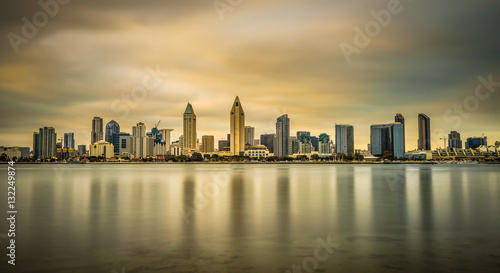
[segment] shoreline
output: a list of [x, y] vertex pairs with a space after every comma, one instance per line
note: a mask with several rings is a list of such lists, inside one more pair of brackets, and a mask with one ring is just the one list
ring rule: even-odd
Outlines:
[[[301, 165], [305, 164], [312, 165], [322, 165], [326, 164], [335, 165], [372, 165], [370, 164], [379, 165], [394, 165], [407, 164], [412, 165], [416, 164], [423, 165], [489, 165], [495, 165], [500, 164], [500, 162], [488, 162], [466, 163], [458, 163], [446, 162], [442, 163], [433, 161], [431, 162], [414, 161], [396, 162], [384, 162], [369, 161], [365, 162], [98, 162], [76, 163], [45, 162], [17, 162], [14, 164], [41, 165], [75, 165], [98, 164], [115, 164], [119, 165], [128, 164], [156, 164], [154, 165], [163, 164], [232, 164], [252, 164], [256, 165], [289, 164], [294, 164]], [[1, 162], [0, 164], [9, 164], [6, 162]]]

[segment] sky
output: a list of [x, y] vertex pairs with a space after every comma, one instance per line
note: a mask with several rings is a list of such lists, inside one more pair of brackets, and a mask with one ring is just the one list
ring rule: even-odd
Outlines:
[[498, 34], [500, 1], [430, 0], [379, 1], [367, 0], [311, 0], [267, 1], [257, 0], [101, 1], [54, 0], [28, 1], [1, 1], [0, 8], [0, 146], [32, 146], [32, 133], [45, 125], [54, 127], [59, 137], [68, 132], [74, 132], [76, 144], [89, 144], [92, 118], [99, 115], [106, 123], [113, 119], [119, 123], [123, 132], [131, 132], [135, 123], [144, 122], [149, 130], [161, 119], [160, 128], [171, 128], [173, 141], [182, 134], [182, 115], [189, 101], [197, 116], [197, 133], [200, 140], [202, 135], [214, 135], [216, 140], [224, 139], [229, 131], [229, 113], [235, 97], [239, 96], [246, 115], [246, 125], [255, 127], [256, 139], [261, 134], [274, 132], [277, 116], [288, 114], [291, 120], [291, 132], [309, 131], [314, 135], [326, 133], [334, 137], [336, 123], [353, 124], [356, 149], [366, 149], [369, 140], [370, 124], [392, 123], [396, 113], [402, 113], [406, 121], [406, 149], [417, 148], [417, 114], [424, 113], [431, 117], [432, 148], [444, 146], [441, 139], [452, 130], [460, 132], [463, 138], [486, 135], [491, 145], [500, 140], [500, 38]]

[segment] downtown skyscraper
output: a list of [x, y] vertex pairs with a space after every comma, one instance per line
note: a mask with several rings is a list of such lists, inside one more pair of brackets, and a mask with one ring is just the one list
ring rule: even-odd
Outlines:
[[63, 148], [74, 149], [75, 147], [74, 133], [72, 132], [68, 133], [64, 133], [64, 139]]
[[154, 148], [154, 141], [152, 137], [146, 136], [146, 125], [140, 121], [137, 125], [132, 127], [132, 152], [135, 157], [144, 158], [149, 156], [153, 156]]
[[276, 134], [262, 134], [260, 137], [260, 144], [266, 146], [268, 149], [270, 153], [274, 153], [274, 146]]
[[403, 127], [401, 123], [393, 123], [391, 124], [384, 124], [372, 125], [370, 129], [370, 136], [371, 154], [375, 156], [383, 156], [389, 154], [397, 158], [404, 158], [403, 143]]
[[431, 145], [430, 124], [430, 118], [426, 115], [422, 113], [418, 113], [418, 149], [421, 150], [427, 150], [425, 151], [431, 150]]
[[91, 145], [92, 144], [101, 140], [103, 140], [103, 119], [99, 117], [94, 117], [92, 121], [91, 141]]
[[245, 150], [245, 114], [244, 112], [238, 96], [237, 96], [234, 102], [230, 112], [230, 155], [238, 155]]
[[462, 148], [462, 142], [460, 134], [456, 131], [451, 131], [449, 135], [448, 136], [448, 148], [451, 149], [455, 148], [460, 149]]
[[352, 125], [344, 124], [337, 124], [336, 123], [335, 128], [336, 153], [343, 153], [347, 155], [348, 156], [353, 156], [354, 154], [354, 129]]
[[403, 126], [403, 146], [404, 152], [406, 151], [405, 138], [405, 119], [401, 113], [397, 113], [395, 117], [395, 122], [398, 123], [398, 122], [402, 124]]
[[196, 115], [191, 104], [189, 103], [188, 103], [184, 113], [183, 116], [183, 129], [182, 144], [182, 148], [185, 150], [190, 150], [192, 149], [197, 150], [197, 143], [196, 120]]
[[255, 137], [255, 128], [251, 126], [245, 126], [245, 145], [249, 145], [253, 146], [254, 145]]
[[287, 156], [289, 155], [289, 151], [290, 131], [290, 119], [289, 119], [287, 114], [285, 114], [277, 118], [276, 129], [276, 138], [274, 148], [274, 152], [276, 156], [281, 156], [279, 157]]
[[120, 127], [118, 123], [116, 121], [112, 120], [106, 124], [105, 129], [105, 141], [110, 143], [116, 146], [117, 143], [113, 143], [114, 136], [113, 135], [120, 132]]
[[39, 129], [39, 133], [34, 135], [34, 143], [37, 137], [39, 142], [34, 148], [38, 146], [39, 151], [34, 150], [34, 155], [38, 154], [38, 158], [43, 159], [49, 159], [56, 156], [57, 150], [56, 146], [56, 142], [57, 136], [53, 127], [44, 127]]

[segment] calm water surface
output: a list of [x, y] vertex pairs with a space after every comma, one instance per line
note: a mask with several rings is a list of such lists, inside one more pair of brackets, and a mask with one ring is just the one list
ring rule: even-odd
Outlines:
[[[266, 165], [179, 164], [157, 165], [88, 165], [17, 165], [17, 264], [14, 269], [6, 264], [4, 237], [2, 244], [0, 272], [100, 272], [104, 273], [159, 272], [284, 272], [298, 265], [302, 272], [352, 272], [500, 272], [500, 167], [491, 165]], [[6, 200], [7, 184], [0, 188], [1, 200]], [[6, 221], [1, 220], [0, 235], [8, 230]], [[321, 247], [320, 240], [331, 246], [332, 254]]]

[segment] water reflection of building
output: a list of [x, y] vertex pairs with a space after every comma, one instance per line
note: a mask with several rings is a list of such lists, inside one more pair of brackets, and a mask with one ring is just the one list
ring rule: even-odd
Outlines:
[[230, 210], [231, 212], [231, 224], [230, 231], [234, 238], [242, 238], [246, 230], [244, 222], [246, 220], [245, 213], [245, 204], [244, 199], [245, 195], [244, 168], [232, 168], [231, 171], [230, 183], [231, 199], [230, 198], [231, 206]]
[[290, 210], [291, 212], [290, 203], [290, 171], [288, 166], [278, 168], [278, 174], [276, 186], [277, 186], [276, 194], [277, 202], [277, 209], [276, 207], [278, 223], [280, 232], [279, 233], [280, 237], [285, 238], [289, 238], [290, 230]]
[[336, 212], [337, 220], [335, 222], [339, 231], [352, 231], [355, 227], [355, 204], [354, 173], [354, 169], [351, 165], [336, 171], [336, 202], [337, 200]]
[[185, 174], [182, 186], [182, 228], [181, 228], [183, 235], [182, 237], [183, 241], [178, 248], [183, 252], [183, 255], [192, 255], [193, 252], [197, 250], [196, 225], [197, 224], [196, 213], [197, 206], [196, 201], [197, 195], [195, 178], [192, 172], [185, 172]]

